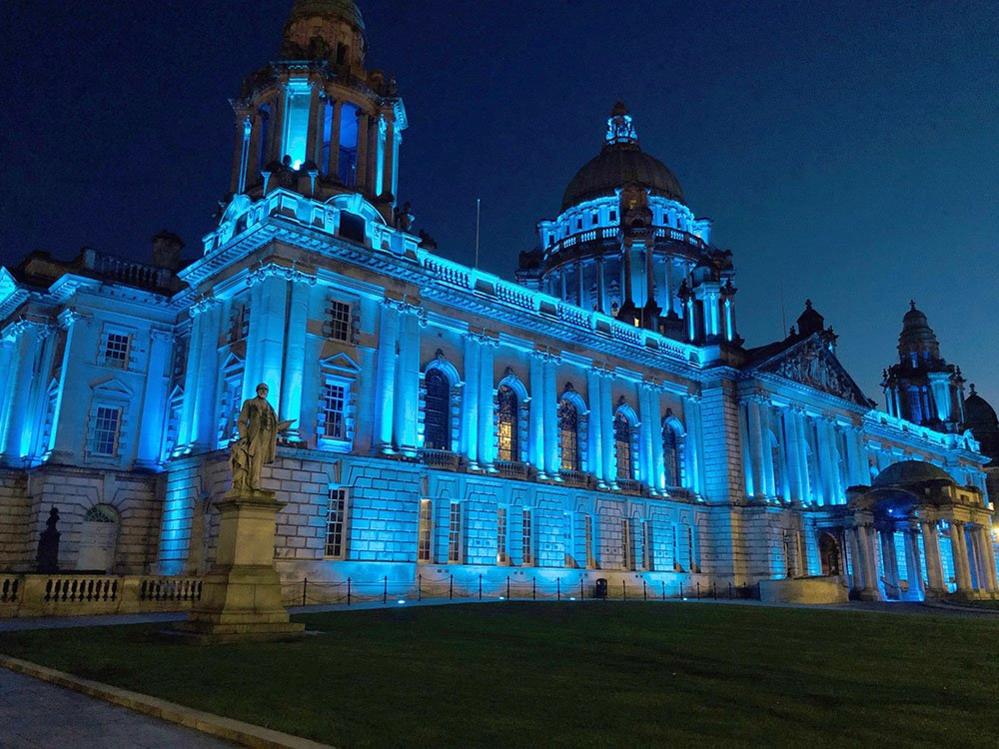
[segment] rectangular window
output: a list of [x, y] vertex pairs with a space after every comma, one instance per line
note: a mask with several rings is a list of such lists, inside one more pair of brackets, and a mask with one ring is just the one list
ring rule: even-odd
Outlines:
[[623, 557], [623, 563], [624, 569], [629, 570], [634, 569], [634, 552], [631, 523], [629, 519], [623, 519], [621, 529], [622, 535]]
[[507, 512], [506, 508], [500, 507], [497, 511], [497, 564], [508, 564], [507, 543]]
[[104, 361], [105, 365], [123, 369], [127, 369], [130, 340], [130, 336], [116, 333], [108, 333], [105, 338], [104, 353]]
[[121, 408], [98, 407], [95, 414], [94, 455], [111, 456], [116, 455], [118, 449], [121, 414]]
[[347, 342], [351, 342], [351, 308], [350, 304], [342, 302], [336, 300], [332, 300], [328, 312], [328, 316], [329, 338], [336, 341]]
[[448, 543], [448, 563], [461, 563], [461, 547], [462, 543], [461, 534], [461, 505], [456, 502], [450, 504]]
[[347, 502], [347, 490], [343, 488], [329, 488], [329, 501], [326, 528], [325, 556], [328, 558], [341, 559], [345, 558], [345, 541]]
[[587, 568], [591, 569], [595, 568], [595, 561], [593, 551], [593, 531], [592, 516], [587, 513], [584, 517], [584, 530], [586, 561]]
[[533, 535], [531, 511], [525, 508], [522, 513], [522, 562], [524, 566], [531, 566], [533, 563]]
[[230, 343], [245, 340], [248, 336], [250, 320], [250, 308], [248, 303], [237, 304], [232, 308], [228, 339]]
[[643, 536], [642, 540], [643, 546], [643, 568], [646, 570], [653, 570], [654, 566], [654, 559], [652, 541], [652, 534], [650, 521], [645, 520], [642, 525], [642, 530]]
[[321, 421], [324, 438], [342, 440], [347, 438], [346, 421], [345, 415], [346, 409], [346, 389], [343, 385], [327, 383], [323, 389], [321, 408]]
[[425, 499], [420, 502], [418, 533], [418, 556], [417, 558], [419, 562], [430, 562], [432, 551], [432, 504], [430, 499]]

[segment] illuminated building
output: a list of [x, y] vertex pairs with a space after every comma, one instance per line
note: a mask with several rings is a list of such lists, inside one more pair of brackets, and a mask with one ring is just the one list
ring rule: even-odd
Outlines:
[[228, 488], [227, 452], [240, 404], [264, 381], [280, 418], [295, 421], [267, 480], [288, 504], [279, 517], [276, 557], [288, 580], [332, 581], [454, 575], [456, 584], [497, 590], [508, 576], [586, 587], [599, 578], [659, 585], [749, 585], [761, 578], [848, 573], [856, 594], [867, 597], [992, 596], [997, 588], [985, 467], [989, 460], [966, 428], [961, 373], [944, 363], [922, 312], [906, 313], [898, 363], [885, 376], [888, 411], [877, 410], [835, 358], [836, 337], [809, 302], [785, 340], [749, 348], [738, 334], [733, 256], [711, 244], [710, 221], [695, 217], [673, 172], [641, 148], [635, 121], [620, 103], [611, 112], [599, 154], [580, 169], [567, 187], [559, 216], [539, 224], [539, 247], [522, 255], [515, 282], [444, 259], [396, 203], [397, 171], [406, 115], [393, 78], [366, 69], [363, 19], [351, 0], [297, 0], [285, 29], [280, 59], [248, 77], [233, 107], [236, 114], [231, 197], [195, 261], [181, 268], [179, 239], [158, 234], [152, 264], [142, 265], [88, 250], [68, 264], [37, 253], [0, 276], [0, 313], [3, 317], [0, 502], [1, 564], [26, 569], [51, 505], [62, 513], [63, 566], [119, 572], [198, 573], [214, 558], [217, 501]]

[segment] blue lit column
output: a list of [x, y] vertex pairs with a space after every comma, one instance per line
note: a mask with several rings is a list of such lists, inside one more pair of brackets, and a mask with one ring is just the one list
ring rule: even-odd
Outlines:
[[795, 408], [793, 421], [796, 435], [796, 441], [799, 447], [799, 474], [801, 478], [801, 502], [814, 504], [816, 491], [812, 484], [812, 477], [809, 471], [809, 461], [806, 432], [808, 416], [802, 411]]
[[393, 422], [394, 416], [398, 333], [399, 335], [399, 312], [395, 302], [386, 298], [381, 305], [376, 365], [377, 376], [375, 411], [374, 446], [376, 451], [383, 454], [393, 454]]
[[285, 353], [285, 334], [288, 317], [289, 274], [277, 266], [266, 266], [251, 277], [252, 288], [257, 294], [250, 306], [250, 324], [246, 364], [247, 368], [253, 367], [255, 377], [244, 377], [243, 388], [244, 399], [253, 398], [258, 383], [266, 383], [270, 391], [268, 399], [278, 413], [284, 413], [281, 403], [283, 364]]
[[658, 470], [659, 463], [654, 446], [658, 443], [661, 458], [661, 439], [655, 439], [656, 425], [659, 419], [658, 394], [654, 383], [643, 381], [639, 386], [639, 403], [641, 423], [640, 432], [642, 443], [641, 455], [642, 459], [642, 478], [653, 495], [657, 494], [661, 488], [662, 479]]
[[58, 316], [59, 325], [65, 330], [65, 341], [56, 398], [52, 415], [52, 421], [47, 448], [47, 459], [57, 462], [69, 462], [79, 449], [79, 431], [70, 427], [63, 431], [63, 406], [66, 397], [67, 379], [70, 368], [70, 363], [76, 355], [77, 340], [79, 333], [79, 322], [83, 315], [71, 308], [66, 308]]
[[301, 440], [302, 430], [302, 394], [305, 382], [306, 348], [309, 302], [311, 291], [316, 283], [315, 277], [296, 273], [289, 280], [287, 329], [285, 339], [285, 354], [283, 358], [284, 370], [281, 377], [281, 391], [279, 403], [279, 419], [293, 421], [286, 434], [287, 440], [296, 441]]
[[9, 327], [4, 334], [14, 342], [15, 350], [14, 360], [9, 379], [10, 389], [6, 400], [11, 406], [6, 410], [2, 446], [2, 459], [19, 466], [22, 455], [22, 435], [24, 427], [24, 420], [28, 411], [27, 404], [32, 378], [39, 352], [37, 337], [37, 324], [22, 320]]
[[560, 452], [558, 422], [557, 418], [558, 402], [558, 395], [556, 391], [556, 374], [559, 358], [549, 352], [544, 361], [545, 425], [545, 439], [546, 471], [548, 475], [556, 480], [560, 480]]
[[196, 415], [198, 378], [200, 374], [200, 363], [202, 352], [202, 341], [207, 320], [205, 313], [211, 308], [208, 300], [203, 298], [192, 304], [188, 311], [191, 321], [191, 326], [186, 357], [181, 416], [178, 427], [177, 447], [188, 447], [196, 441]]
[[144, 389], [136, 465], [145, 468], [159, 468], [166, 411], [166, 397], [169, 384], [169, 357], [173, 337], [170, 331], [153, 328], [149, 333], [149, 355]]
[[761, 422], [759, 404], [755, 397], [748, 400], [745, 405], [747, 410], [748, 422], [747, 434], [749, 443], [750, 465], [752, 479], [751, 496], [764, 496], [766, 492], [763, 482], [763, 460]]
[[789, 494], [789, 499], [793, 502], [799, 502], [803, 501], [801, 470], [802, 466], [801, 455], [802, 450], [794, 421], [796, 417], [791, 407], [781, 409], [780, 417], [784, 426], [783, 432], [787, 457], [787, 466]]
[[596, 421], [603, 433], [604, 460], [603, 458], [604, 480], [607, 486], [613, 489], [617, 489], [617, 470], [613, 424], [613, 386], [614, 374], [612, 370], [601, 370], [602, 384], [599, 403], [591, 404], [591, 413], [598, 415]]
[[907, 579], [909, 584], [909, 592], [920, 600], [924, 598], [925, 585], [922, 577], [918, 539], [919, 529], [910, 525], [904, 531]]
[[601, 401], [601, 392], [602, 378], [599, 371], [591, 366], [587, 372], [587, 386], [588, 396], [587, 400], [592, 417], [588, 435], [589, 443], [589, 464], [586, 468], [596, 479], [598, 488], [607, 488], [604, 480], [603, 459], [603, 433], [600, 427], [598, 405]]
[[479, 440], [478, 452], [480, 467], [490, 472], [494, 472], [496, 430], [495, 424], [494, 377], [494, 350], [498, 341], [487, 336], [482, 336], [480, 340], [479, 383], [479, 426], [478, 430]]
[[771, 408], [767, 401], [761, 399], [756, 403], [760, 413], [761, 427], [761, 440], [763, 487], [764, 494], [769, 498], [776, 498], [777, 492], [774, 476], [773, 450], [771, 446], [771, 421], [772, 417]]
[[[11, 391], [14, 383], [14, 378], [7, 376], [0, 389], [0, 449], [2, 449], [5, 427], [12, 404], [12, 395]], [[7, 373], [15, 372], [17, 348], [14, 342], [8, 338], [1, 338], [0, 343], [0, 371]]]
[[927, 575], [927, 585], [926, 592], [934, 596], [940, 597], [946, 594], [946, 586], [944, 582], [943, 571], [939, 548], [939, 534], [936, 521], [920, 520], [920, 531], [922, 535]]
[[418, 396], [420, 363], [419, 361], [421, 320], [418, 309], [407, 305], [403, 310], [400, 317], [399, 355], [398, 359], [396, 392], [398, 404], [395, 410], [396, 418], [395, 440], [400, 452], [408, 458], [417, 455], [418, 440], [417, 429], [418, 421], [417, 416], [419, 408]]
[[464, 366], [463, 377], [465, 385], [462, 400], [462, 444], [459, 450], [467, 456], [469, 468], [476, 471], [479, 467], [478, 455], [479, 439], [479, 417], [479, 354], [480, 344], [475, 334], [470, 332], [465, 335], [464, 342]]
[[972, 593], [972, 583], [969, 565], [969, 558], [964, 531], [964, 524], [951, 519], [949, 524], [952, 552], [958, 593]]
[[533, 351], [530, 356], [529, 367], [530, 394], [529, 407], [529, 460], [536, 468], [540, 478], [546, 478], [545, 451], [544, 363], [543, 352]]
[[687, 479], [688, 487], [698, 496], [703, 495], [704, 491], [703, 439], [700, 404], [700, 397], [687, 395], [683, 397], [684, 416], [687, 435], [684, 443], [686, 464], [688, 474]]
[[45, 423], [48, 411], [48, 390], [55, 352], [57, 346], [59, 329], [56, 325], [47, 324], [40, 327], [37, 333], [40, 349], [38, 356], [37, 374], [33, 376], [29, 391], [29, 399], [26, 405], [28, 416], [25, 422], [21, 445], [21, 454], [33, 464], [39, 463], [47, 449], [45, 438]]
[[[204, 311], [195, 319], [203, 325], [199, 341], [200, 351], [198, 359], [198, 370], [195, 375], [192, 392], [195, 400], [191, 437], [192, 447], [207, 449], [215, 447], [217, 439], [217, 382], [219, 366], [218, 355], [218, 343], [224, 306], [216, 299], [210, 298], [204, 300]], [[185, 392], [185, 399], [189, 396]]]

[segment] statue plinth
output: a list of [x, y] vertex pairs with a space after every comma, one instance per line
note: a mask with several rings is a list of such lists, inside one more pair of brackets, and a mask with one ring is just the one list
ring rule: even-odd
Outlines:
[[203, 579], [201, 599], [192, 610], [187, 621], [176, 624], [172, 632], [204, 644], [217, 643], [295, 639], [303, 634], [304, 624], [292, 623], [282, 603], [281, 584], [274, 563], [276, 515], [286, 503], [277, 500], [273, 492], [258, 490], [233, 490], [218, 503], [220, 522], [216, 562]]

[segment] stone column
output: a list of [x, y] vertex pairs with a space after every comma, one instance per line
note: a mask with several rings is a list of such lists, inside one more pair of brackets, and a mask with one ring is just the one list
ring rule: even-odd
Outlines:
[[801, 471], [801, 453], [802, 449], [798, 439], [798, 433], [795, 422], [796, 415], [792, 409], [790, 407], [782, 409], [781, 416], [783, 420], [787, 459], [786, 463], [788, 476], [787, 480], [791, 502], [801, 502], [803, 498]]
[[992, 592], [999, 592], [999, 580], [997, 580], [997, 575], [995, 554], [988, 528], [984, 525], [979, 527], [979, 531], [981, 535], [981, 543], [984, 554], [985, 562], [987, 568], [986, 572], [988, 581], [988, 589]]
[[692, 396], [686, 396], [683, 398], [686, 435], [684, 446], [685, 455], [681, 457], [685, 462], [689, 488], [699, 495], [703, 494], [704, 490], [703, 440], [701, 425], [700, 403], [699, 398]]
[[617, 471], [613, 422], [613, 371], [603, 369], [601, 373], [603, 378], [600, 402], [591, 406], [591, 413], [596, 414], [599, 418], [591, 420], [596, 424], [591, 424], [591, 429], [598, 424], [603, 434], [604, 459], [603, 457], [604, 480], [608, 487], [617, 488]]
[[606, 297], [606, 292], [604, 270], [604, 258], [602, 254], [597, 256], [595, 268], [596, 276], [596, 291], [597, 297], [595, 307], [602, 313], [608, 313], [608, 307]]
[[865, 586], [860, 597], [866, 600], [881, 600], [877, 563], [877, 556], [875, 542], [876, 532], [872, 525], [864, 525], [859, 527], [859, 537], [861, 548], [861, 555], [864, 561], [864, 570]]
[[393, 300], [386, 298], [381, 306], [376, 366], [376, 383], [375, 423], [373, 431], [376, 451], [382, 454], [391, 454], [395, 452], [393, 441], [397, 355], [399, 331], [399, 314], [398, 303]]
[[398, 339], [399, 351], [396, 368], [396, 395], [394, 440], [400, 452], [407, 457], [416, 457], [418, 444], [417, 417], [419, 409], [420, 341], [422, 322], [418, 308], [407, 305], [401, 308], [399, 323], [400, 334]]
[[28, 410], [25, 406], [30, 389], [32, 377], [40, 347], [37, 332], [38, 325], [25, 321], [21, 321], [9, 327], [5, 333], [13, 342], [12, 370], [7, 373], [9, 388], [5, 401], [10, 405], [5, 411], [5, 421], [3, 425], [2, 456], [12, 463], [18, 463], [23, 456], [22, 443], [22, 433], [24, 421]]
[[599, 421], [599, 411], [597, 406], [601, 401], [602, 379], [600, 371], [592, 366], [587, 371], [588, 396], [587, 400], [591, 414], [595, 417], [589, 429], [589, 464], [586, 469], [596, 478], [598, 488], [607, 488], [604, 480], [603, 457], [603, 434]]
[[382, 193], [391, 193], [393, 181], [392, 177], [395, 173], [395, 116], [385, 117], [385, 156], [383, 165], [382, 180]]
[[479, 436], [479, 399], [478, 395], [480, 347], [479, 337], [471, 332], [465, 335], [464, 346], [464, 368], [463, 377], [465, 385], [462, 401], [462, 448], [455, 448], [460, 452], [464, 452], [468, 459], [469, 469], [476, 470], [480, 467], [478, 458]]
[[332, 122], [330, 146], [329, 169], [328, 174], [338, 178], [339, 176], [339, 161], [340, 135], [342, 120], [342, 101], [333, 101], [333, 117]]
[[851, 588], [859, 594], [867, 587], [865, 577], [865, 562], [861, 548], [859, 536], [859, 529], [855, 527], [846, 528], [847, 541], [849, 545], [852, 565], [852, 575]]
[[[189, 424], [189, 445], [194, 449], [208, 449], [216, 447], [217, 433], [217, 406], [218, 350], [220, 323], [224, 306], [216, 298], [208, 297], [192, 307], [191, 313], [197, 315], [193, 323], [198, 329], [197, 343], [199, 349], [196, 360], [198, 368], [192, 372], [190, 363], [185, 382], [190, 383], [190, 389], [185, 389], [184, 400], [185, 412], [191, 400], [191, 420]], [[194, 336], [192, 332], [192, 348], [194, 344]]]
[[949, 525], [952, 550], [957, 588], [958, 593], [971, 594], [971, 583], [967, 551], [964, 541], [963, 524], [952, 520]]
[[170, 354], [173, 337], [170, 331], [153, 328], [150, 332], [149, 355], [142, 404], [142, 414], [136, 463], [137, 467], [156, 468], [161, 465], [161, 454], [167, 405], [166, 400], [169, 388], [169, 373]]
[[[544, 362], [544, 375], [543, 379], [544, 387], [545, 417], [545, 457], [546, 472], [549, 476], [558, 480], [561, 467], [560, 463], [559, 436], [557, 413], [559, 400], [557, 391], [556, 372], [558, 361], [558, 357], [549, 353]], [[583, 418], [585, 414], [579, 413], [579, 419]]]
[[494, 350], [497, 344], [496, 340], [486, 336], [481, 336], [480, 341], [479, 381], [478, 386], [479, 410], [479, 424], [478, 431], [479, 441], [478, 452], [480, 468], [495, 473], [494, 463], [496, 442], [494, 384]]
[[969, 557], [973, 566], [975, 589], [982, 591], [987, 591], [989, 587], [984, 556], [984, 551], [980, 542], [979, 526], [966, 526], [967, 531], [965, 536], [967, 545], [969, 546]]
[[905, 543], [907, 575], [910, 596], [919, 599], [923, 599], [925, 588], [921, 572], [920, 555], [918, 545], [918, 530], [914, 528], [909, 528], [904, 531]]
[[881, 551], [884, 568], [884, 576], [886, 583], [886, 592], [892, 595], [897, 595], [900, 599], [901, 595], [900, 583], [898, 573], [896, 553], [893, 530], [880, 530], [878, 533], [880, 537]]
[[58, 338], [59, 327], [51, 324], [39, 325], [36, 334], [39, 348], [36, 374], [32, 378], [29, 390], [29, 400], [24, 405], [27, 412], [22, 441], [27, 458], [33, 463], [40, 462], [47, 448], [45, 441], [45, 424], [48, 408], [48, 390]]
[[288, 318], [279, 407], [279, 419], [294, 421], [285, 435], [289, 440], [298, 441], [303, 437], [303, 424], [302, 393], [305, 381], [306, 351], [309, 299], [312, 287], [317, 282], [314, 277], [295, 274], [288, 283], [290, 287], [288, 294]]
[[283, 405], [279, 400], [282, 396], [283, 361], [285, 353], [285, 334], [288, 321], [288, 303], [289, 285], [286, 272], [274, 266], [265, 266], [256, 278], [251, 277], [251, 283], [256, 282], [254, 288], [260, 287], [255, 304], [251, 304], [249, 337], [247, 343], [247, 368], [253, 366], [255, 377], [244, 377], [243, 388], [244, 400], [254, 397], [257, 384], [264, 383], [268, 385], [278, 413], [283, 413]]
[[760, 433], [762, 460], [763, 491], [769, 498], [777, 496], [773, 458], [773, 451], [771, 445], [771, 410], [768, 402], [762, 399], [756, 403], [760, 414]]
[[641, 418], [649, 423], [649, 443], [650, 453], [648, 462], [650, 474], [648, 483], [650, 487], [658, 492], [665, 492], [666, 487], [661, 416], [660, 389], [652, 383], [648, 383], [646, 398], [648, 414]]
[[747, 435], [748, 439], [751, 465], [752, 495], [760, 498], [766, 494], [763, 482], [763, 463], [761, 421], [758, 401], [753, 398], [746, 401], [748, 424]]
[[[544, 353], [539, 351], [532, 351], [530, 358], [530, 368], [529, 373], [530, 389], [529, 412], [529, 459], [538, 471], [540, 478], [546, 478], [545, 443], [545, 424], [546, 420], [544, 389]], [[557, 414], [551, 414], [548, 418], [555, 420], [557, 430]]]
[[919, 522], [923, 540], [924, 552], [926, 557], [927, 579], [927, 595], [942, 596], [948, 592], [944, 579], [942, 565], [939, 550], [939, 536], [936, 522], [924, 521]]
[[368, 182], [368, 178], [370, 173], [368, 162], [368, 135], [369, 117], [367, 113], [358, 108], [357, 113], [357, 164], [356, 185], [361, 192], [371, 193], [371, 186]]

